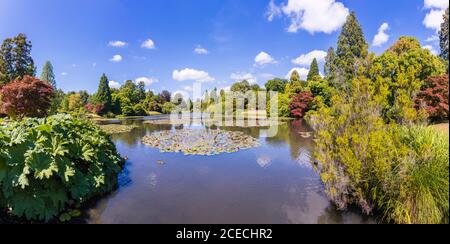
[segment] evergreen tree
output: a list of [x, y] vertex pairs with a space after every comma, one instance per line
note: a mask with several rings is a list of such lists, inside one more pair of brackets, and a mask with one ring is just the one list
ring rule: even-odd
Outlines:
[[12, 51], [13, 47], [13, 40], [10, 38], [6, 38], [3, 42], [1, 46], [0, 53], [0, 86], [8, 83], [14, 80], [13, 73], [13, 55]]
[[55, 76], [53, 71], [53, 67], [50, 61], [47, 61], [44, 65], [40, 78], [43, 81], [45, 81], [52, 85], [53, 89], [57, 90], [56, 89], [56, 83]]
[[146, 96], [145, 91], [145, 83], [143, 82], [139, 82], [137, 85], [136, 95], [135, 95], [137, 99], [137, 102], [139, 102], [145, 99]]
[[291, 73], [290, 80], [290, 82], [293, 83], [298, 82], [300, 81], [300, 77], [299, 73], [295, 70]]
[[345, 82], [348, 83], [354, 78], [358, 68], [359, 62], [363, 59], [368, 55], [368, 43], [364, 37], [362, 29], [356, 17], [355, 12], [352, 12], [347, 18], [346, 22], [343, 27], [342, 31], [339, 37], [336, 55], [337, 57], [336, 62], [336, 66], [338, 69], [337, 79], [338, 85], [343, 85]]
[[325, 77], [328, 79], [333, 79], [335, 71], [335, 65], [336, 55], [335, 51], [333, 47], [330, 47], [328, 50], [327, 55], [325, 58], [324, 71]]
[[217, 89], [218, 88], [215, 88], [211, 91], [210, 96], [210, 101], [211, 105], [212, 103], [216, 103], [218, 98]]
[[441, 52], [440, 56], [445, 60], [448, 62], [449, 56], [449, 8], [447, 8], [443, 17], [444, 22], [441, 25], [441, 29], [439, 33], [440, 35], [440, 42]]
[[31, 56], [31, 50], [32, 46], [30, 41], [28, 41], [25, 34], [20, 33], [20, 34], [13, 38], [8, 38], [3, 41], [0, 52], [0, 85], [8, 83], [18, 78], [22, 78], [27, 75], [31, 76], [35, 76], [35, 69], [34, 62]]
[[103, 105], [104, 107], [102, 113], [107, 113], [112, 110], [111, 109], [112, 101], [111, 93], [107, 76], [104, 73], [101, 78], [96, 96], [96, 102]]
[[210, 100], [210, 98], [208, 90], [206, 90], [204, 96], [204, 103], [209, 104]]
[[310, 66], [310, 69], [307, 77], [307, 81], [315, 80], [314, 79], [315, 77], [320, 76], [319, 70], [318, 63], [316, 58], [314, 58]]

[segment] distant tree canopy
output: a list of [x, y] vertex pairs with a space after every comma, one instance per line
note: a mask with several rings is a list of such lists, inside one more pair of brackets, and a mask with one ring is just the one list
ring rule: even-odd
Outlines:
[[248, 81], [247, 80], [243, 80], [243, 81], [235, 83], [231, 86], [231, 91], [234, 92], [240, 92], [245, 94], [246, 92], [251, 90], [251, 87]]
[[334, 74], [335, 74], [336, 68], [335, 69], [336, 54], [333, 47], [330, 47], [328, 50], [327, 55], [325, 58], [324, 70], [324, 74], [327, 79], [332, 79]]
[[20, 34], [13, 38], [8, 38], [4, 40], [1, 46], [0, 51], [0, 86], [8, 83], [18, 78], [21, 78], [27, 75], [34, 76], [36, 69], [34, 65], [34, 62], [30, 54], [32, 46], [30, 41], [28, 41], [25, 34], [20, 33]]
[[314, 98], [312, 93], [308, 91], [303, 91], [305, 92], [301, 92], [295, 96], [293, 98], [289, 105], [289, 109], [290, 109], [292, 115], [297, 118], [303, 118], [310, 109], [311, 109]]
[[288, 82], [284, 79], [275, 78], [268, 81], [265, 85], [266, 90], [269, 91], [273, 91], [283, 93], [285, 92], [285, 89]]
[[368, 44], [365, 38], [361, 27], [356, 17], [355, 11], [348, 16], [338, 40], [336, 55], [337, 56], [335, 66], [337, 69], [337, 73], [335, 76], [337, 80], [338, 86], [350, 82], [354, 78], [358, 68], [359, 61], [365, 58], [368, 54]]
[[449, 8], [447, 8], [443, 17], [443, 23], [441, 24], [441, 28], [439, 33], [440, 39], [441, 54], [440, 55], [444, 60], [448, 61], [449, 57]]
[[46, 116], [51, 103], [52, 88], [50, 84], [33, 77], [25, 75], [22, 79], [17, 79], [14, 81], [3, 86], [0, 90], [1, 106], [0, 110], [11, 118], [16, 119], [21, 119], [24, 117], [42, 117]]
[[291, 73], [290, 78], [290, 82], [292, 83], [296, 82], [300, 82], [301, 79], [299, 74], [297, 70], [295, 70]]
[[425, 83], [422, 89], [418, 94], [415, 102], [417, 111], [422, 108], [426, 110], [428, 114], [430, 119], [434, 121], [448, 121], [449, 117], [449, 79], [448, 75], [443, 75], [445, 76], [430, 77], [425, 80]]
[[50, 61], [46, 61], [43, 67], [43, 69], [40, 78], [43, 81], [45, 81], [52, 85], [53, 89], [56, 90], [56, 83], [53, 67]]
[[111, 111], [112, 101], [111, 93], [107, 76], [103, 74], [100, 80], [99, 86], [96, 95], [96, 102], [103, 105], [104, 109], [103, 113], [107, 113]]
[[321, 75], [320, 74], [318, 63], [316, 58], [314, 58], [310, 66], [310, 69], [307, 77], [307, 81], [309, 81], [313, 80], [317, 77]]
[[414, 108], [414, 99], [416, 95], [422, 87], [426, 78], [432, 76], [436, 76], [445, 73], [445, 65], [439, 57], [433, 55], [427, 50], [422, 48], [418, 40], [412, 37], [400, 37], [386, 52], [374, 59], [371, 67], [370, 74], [376, 94], [380, 98], [379, 102], [384, 105], [383, 114], [386, 119], [402, 124], [411, 122], [420, 119], [417, 112]]

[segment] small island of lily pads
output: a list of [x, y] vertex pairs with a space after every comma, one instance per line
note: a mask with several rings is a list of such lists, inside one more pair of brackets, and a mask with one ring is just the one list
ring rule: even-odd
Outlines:
[[193, 155], [208, 156], [217, 155], [223, 153], [233, 153], [242, 150], [257, 147], [260, 145], [257, 139], [251, 136], [239, 131], [210, 130], [204, 129], [178, 129], [180, 130], [163, 131], [155, 132], [148, 136], [142, 137], [142, 143], [148, 146], [159, 149], [162, 152], [171, 152], [182, 153], [185, 155]]
[[132, 131], [134, 129], [138, 127], [134, 125], [110, 124], [106, 124], [108, 125], [99, 125], [100, 129], [104, 131], [106, 133], [111, 135], [114, 134], [128, 133]]

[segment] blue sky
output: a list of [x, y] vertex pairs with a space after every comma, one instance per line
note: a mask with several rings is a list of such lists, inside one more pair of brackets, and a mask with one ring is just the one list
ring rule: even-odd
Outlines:
[[[372, 51], [380, 53], [402, 35], [411, 35], [417, 37], [423, 45], [438, 51], [438, 42], [432, 40], [440, 20], [439, 15], [448, 5], [447, 0], [283, 0], [132, 0], [0, 0], [0, 39], [13, 36], [21, 32], [26, 33], [33, 44], [32, 55], [38, 68], [38, 76], [44, 62], [49, 59], [54, 65], [58, 86], [65, 91], [80, 90], [96, 91], [101, 74], [106, 73], [114, 85], [123, 84], [126, 79], [147, 81], [148, 88], [158, 92], [164, 89], [189, 92], [194, 81], [201, 81], [203, 88], [209, 89], [213, 87], [224, 88], [230, 86], [235, 80], [246, 78], [261, 85], [272, 77], [284, 77], [295, 67], [304, 74], [312, 57], [323, 58], [323, 51], [336, 44], [339, 32], [345, 18], [350, 11], [356, 12]], [[378, 34], [376, 42], [373, 38]]]

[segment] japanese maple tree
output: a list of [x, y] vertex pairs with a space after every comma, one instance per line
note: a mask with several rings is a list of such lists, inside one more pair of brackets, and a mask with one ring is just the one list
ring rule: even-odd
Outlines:
[[445, 76], [430, 77], [425, 80], [425, 83], [423, 88], [418, 94], [415, 101], [416, 109], [425, 108], [431, 120], [443, 120], [449, 118], [449, 79], [448, 75], [443, 75]]
[[308, 111], [310, 110], [311, 104], [314, 98], [312, 93], [308, 91], [304, 91], [294, 96], [289, 106], [292, 115], [298, 118], [303, 118]]
[[7, 114], [10, 118], [17, 119], [21, 119], [24, 117], [45, 117], [51, 105], [52, 87], [49, 83], [30, 76], [25, 76], [21, 79], [16, 79], [15, 81], [3, 86], [0, 90], [0, 97], [1, 101], [0, 106], [0, 112]]

